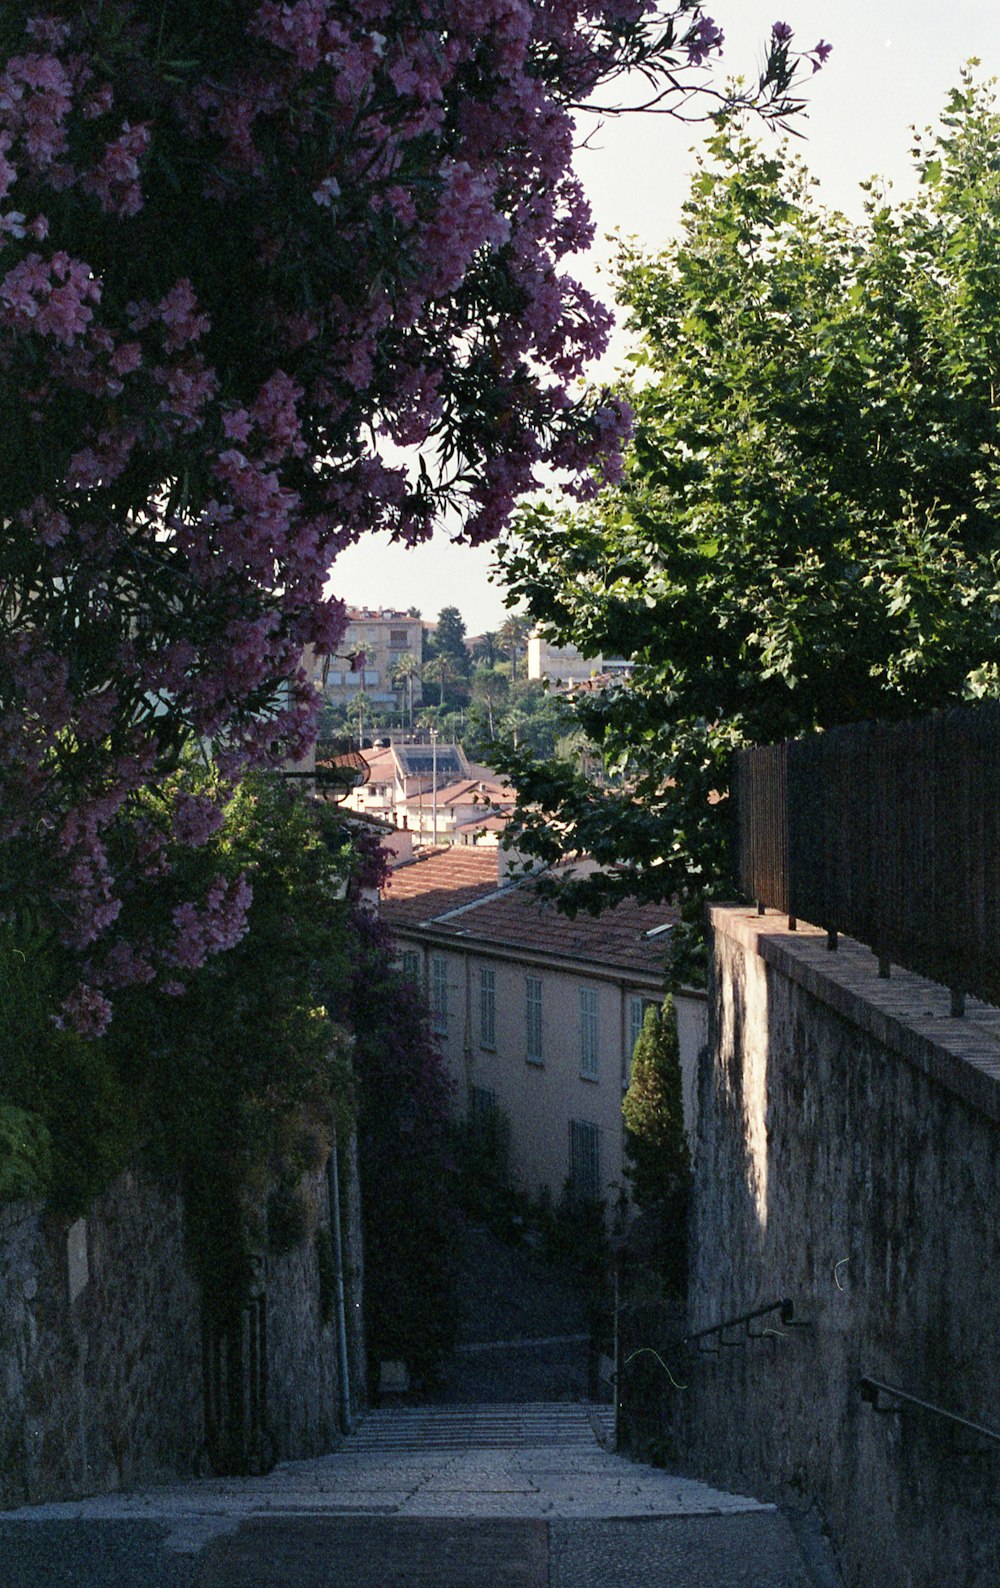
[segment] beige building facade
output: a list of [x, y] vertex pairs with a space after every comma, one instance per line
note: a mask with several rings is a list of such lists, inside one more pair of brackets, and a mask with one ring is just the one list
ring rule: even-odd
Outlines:
[[569, 683], [582, 681], [603, 673], [603, 660], [601, 656], [585, 657], [574, 645], [556, 646], [537, 632], [531, 632], [527, 642], [527, 671], [529, 680]]
[[[363, 690], [371, 703], [390, 706], [401, 711], [408, 706], [411, 684], [414, 707], [423, 702], [419, 670], [422, 664], [422, 623], [420, 618], [390, 609], [349, 608], [348, 626], [337, 656], [329, 658], [322, 687], [324, 696], [331, 704], [342, 705], [354, 702]], [[412, 655], [417, 669], [409, 683], [398, 681], [398, 671], [404, 655]], [[363, 663], [353, 669], [348, 658], [363, 653]]]
[[510, 1122], [512, 1169], [523, 1191], [603, 1202], [609, 1215], [628, 1191], [624, 1175], [622, 1098], [629, 1081], [631, 1056], [647, 1007], [661, 1004], [665, 990], [664, 958], [676, 912], [667, 906], [626, 904], [601, 916], [571, 920], [544, 906], [525, 882], [497, 883], [496, 858], [475, 849], [432, 854], [394, 872], [381, 909], [396, 938], [403, 967], [425, 988], [436, 1033], [466, 1113], [498, 1107]]

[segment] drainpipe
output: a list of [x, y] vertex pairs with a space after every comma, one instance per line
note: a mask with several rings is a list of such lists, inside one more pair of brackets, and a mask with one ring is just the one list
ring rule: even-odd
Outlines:
[[433, 846], [437, 847], [437, 830], [438, 826], [437, 815], [437, 743], [438, 731], [431, 728], [430, 733], [432, 744], [432, 817], [433, 835], [432, 840]]
[[338, 1341], [339, 1370], [338, 1377], [341, 1428], [344, 1433], [350, 1433], [352, 1427], [344, 1277], [344, 1261], [340, 1206], [338, 1150], [336, 1128], [334, 1124], [328, 1168], [331, 1230], [333, 1239], [336, 1291], [336, 1321]]

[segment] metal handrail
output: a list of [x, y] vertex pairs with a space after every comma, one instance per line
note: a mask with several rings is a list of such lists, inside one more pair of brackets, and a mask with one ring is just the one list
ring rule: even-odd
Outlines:
[[788, 1297], [740, 1314], [683, 1337], [683, 1345], [689, 1346], [718, 1335], [720, 1346], [740, 1346], [743, 1341], [726, 1341], [723, 1337], [726, 1331], [744, 1326], [747, 1338], [760, 1339], [765, 1331], [752, 1331], [750, 1324], [759, 1319], [777, 1313], [782, 1324], [790, 1328], [810, 1327], [811, 1319], [795, 1318], [795, 1302]]
[[901, 1389], [864, 1375], [860, 1381], [860, 1389], [863, 1400], [871, 1405], [876, 1412], [885, 1413], [902, 1410], [898, 1407], [879, 1405], [879, 1396], [887, 1396], [897, 1401], [911, 1405], [965, 1429], [1000, 1446], [1000, 1431], [978, 1423], [913, 1395]]

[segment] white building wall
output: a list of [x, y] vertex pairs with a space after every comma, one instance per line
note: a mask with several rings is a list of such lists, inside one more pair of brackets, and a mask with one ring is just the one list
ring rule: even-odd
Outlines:
[[[662, 984], [637, 978], [606, 979], [503, 954], [487, 954], [418, 944], [400, 932], [400, 948], [418, 952], [420, 970], [429, 997], [434, 983], [433, 955], [444, 960], [448, 1005], [447, 1029], [439, 1036], [446, 1063], [457, 1085], [459, 1108], [469, 1109], [473, 1087], [488, 1089], [510, 1121], [512, 1170], [523, 1190], [536, 1195], [545, 1187], [555, 1202], [563, 1195], [570, 1169], [570, 1120], [597, 1126], [600, 1146], [600, 1192], [611, 1214], [624, 1188], [622, 1098], [629, 1070], [627, 998], [636, 994], [658, 1003], [663, 996]], [[593, 988], [598, 994], [598, 1079], [594, 1081], [581, 1077], [580, 988]], [[542, 981], [543, 1054], [540, 1064], [527, 1059], [527, 979], [528, 975]], [[482, 1045], [479, 971], [483, 964], [493, 969], [495, 994], [494, 1048]]]
[[579, 682], [603, 671], [603, 659], [599, 655], [595, 657], [584, 657], [575, 645], [558, 646], [549, 642], [537, 634], [531, 634], [527, 643], [527, 666], [529, 679], [568, 682]]

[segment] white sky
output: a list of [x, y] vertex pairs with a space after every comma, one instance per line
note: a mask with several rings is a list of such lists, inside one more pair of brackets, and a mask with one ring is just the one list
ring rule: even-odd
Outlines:
[[[982, 59], [981, 75], [1000, 74], [1000, 0], [828, 0], [716, 0], [707, 7], [727, 33], [723, 73], [755, 78], [763, 42], [774, 20], [788, 20], [802, 48], [811, 48], [823, 37], [835, 46], [826, 67], [808, 83], [809, 111], [798, 123], [806, 137], [794, 141], [820, 184], [819, 198], [854, 215], [860, 214], [860, 183], [873, 174], [889, 178], [900, 196], [912, 190], [909, 128], [936, 121], [947, 93], [970, 55]], [[607, 280], [601, 271], [614, 252], [603, 236], [617, 228], [655, 249], [675, 233], [700, 131], [663, 116], [634, 115], [607, 122], [598, 133], [581, 118], [580, 137], [592, 134], [589, 146], [578, 153], [577, 168], [591, 198], [599, 239], [591, 255], [570, 267], [592, 287]], [[445, 535], [410, 552], [390, 544], [385, 537], [371, 536], [339, 557], [331, 574], [331, 589], [354, 605], [418, 607], [429, 620], [447, 603], [459, 606], [470, 634], [499, 626], [505, 616], [501, 589], [489, 583], [490, 549], [452, 545]], [[612, 368], [625, 344], [616, 338]]]

